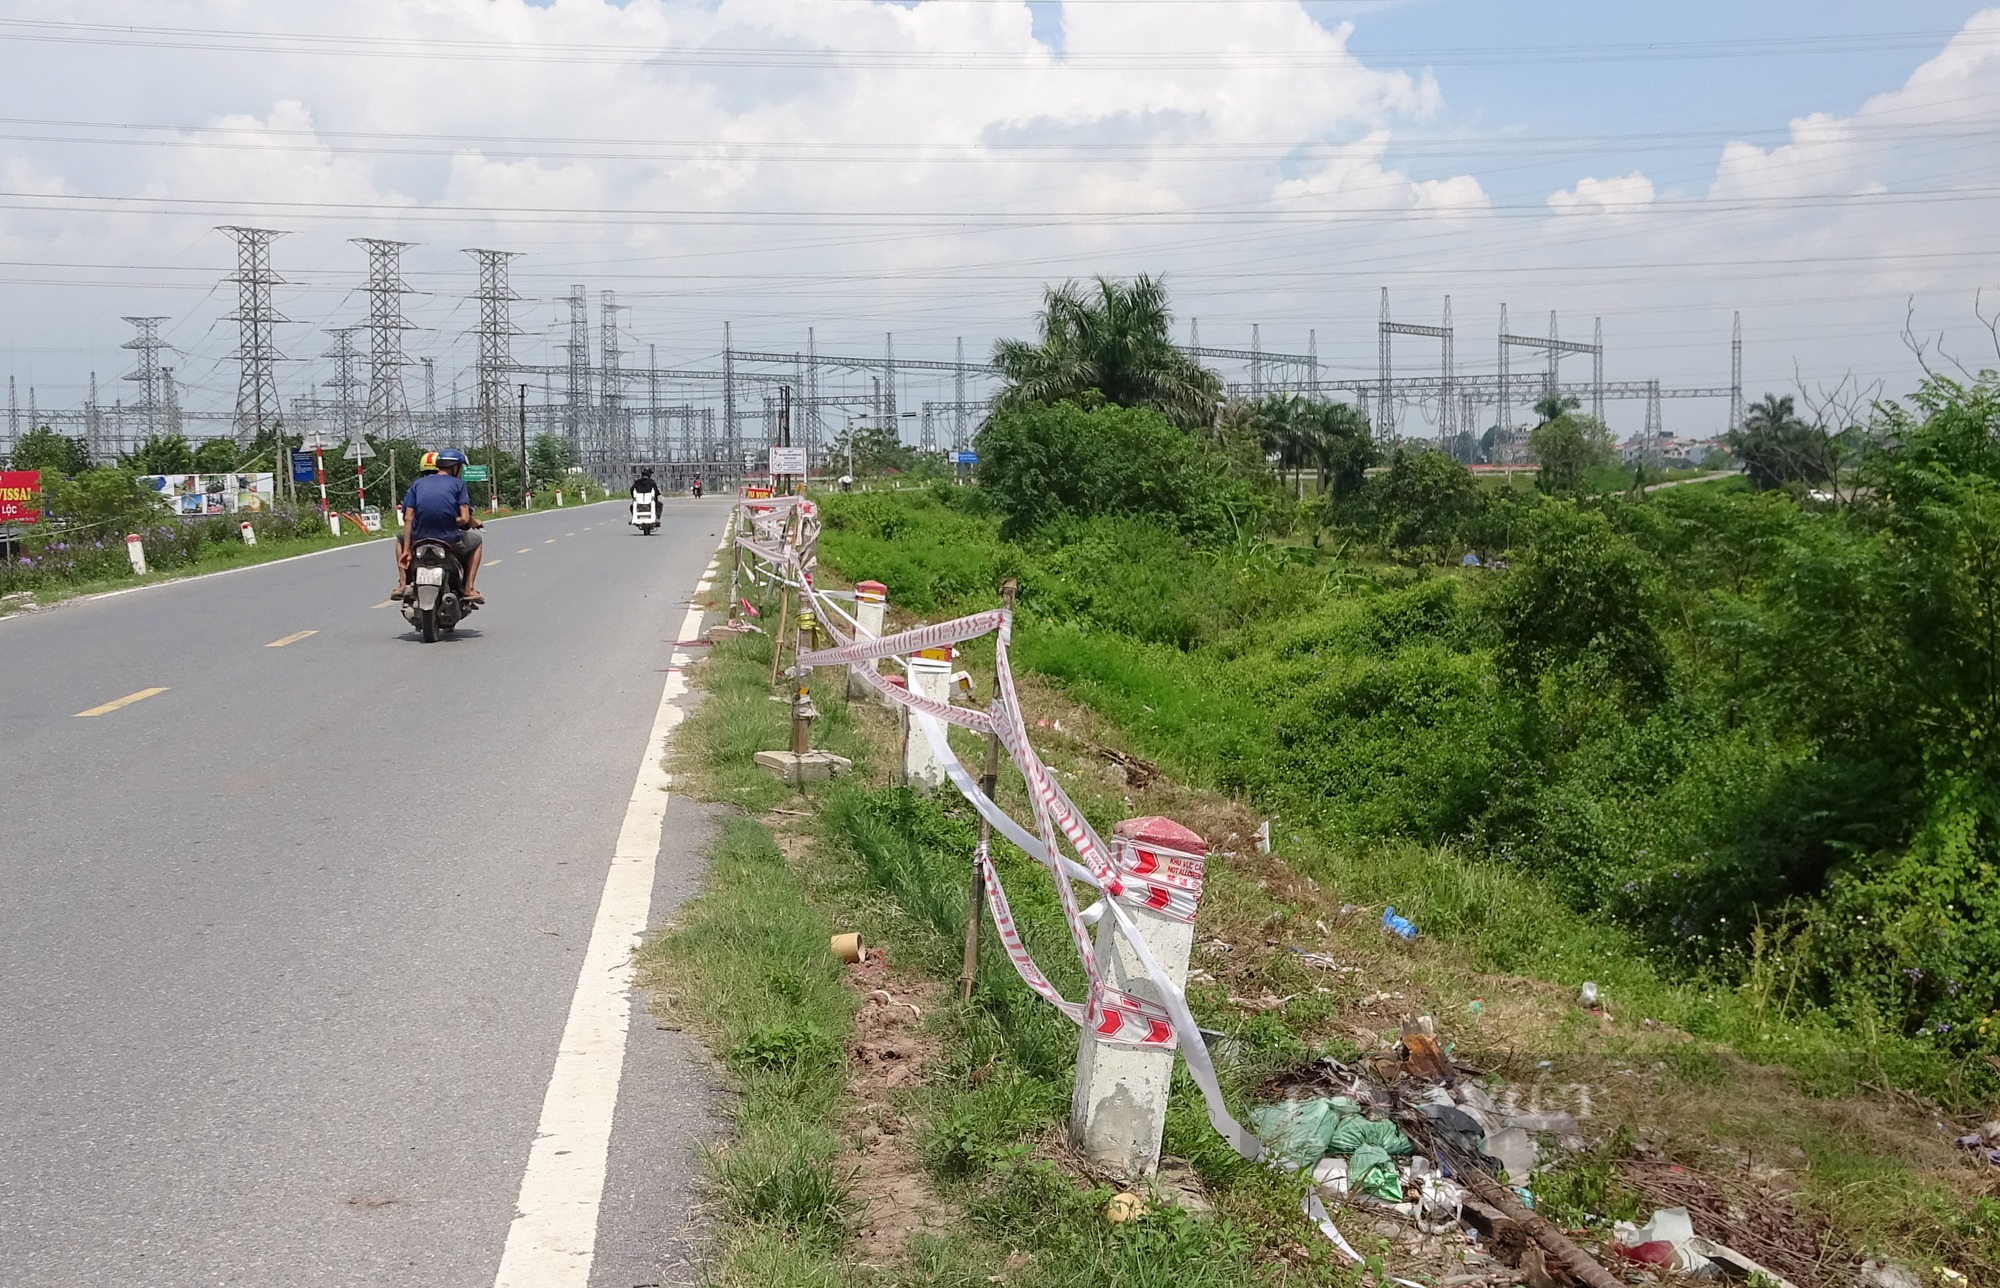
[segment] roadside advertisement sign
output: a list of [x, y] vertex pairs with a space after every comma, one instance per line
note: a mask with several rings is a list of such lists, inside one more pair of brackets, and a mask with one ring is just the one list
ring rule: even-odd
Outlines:
[[807, 450], [803, 447], [790, 447], [772, 446], [769, 450], [769, 472], [773, 477], [792, 476], [804, 476], [808, 473], [807, 458]]
[[270, 508], [275, 498], [275, 475], [268, 473], [232, 474], [192, 474], [140, 475], [140, 483], [165, 497], [175, 515], [192, 516], [256, 512]]
[[35, 470], [19, 471], [0, 471], [0, 524], [37, 524], [40, 518], [40, 471]]

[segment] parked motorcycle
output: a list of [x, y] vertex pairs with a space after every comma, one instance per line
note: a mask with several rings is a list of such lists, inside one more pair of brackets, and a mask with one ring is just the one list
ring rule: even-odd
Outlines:
[[657, 492], [646, 492], [635, 496], [631, 501], [631, 525], [639, 528], [644, 535], [651, 535], [659, 524], [659, 505]]
[[454, 549], [448, 544], [433, 540], [419, 540], [410, 557], [410, 582], [402, 606], [403, 616], [416, 627], [424, 643], [435, 642], [440, 633], [449, 633], [478, 605], [463, 600], [463, 569]]

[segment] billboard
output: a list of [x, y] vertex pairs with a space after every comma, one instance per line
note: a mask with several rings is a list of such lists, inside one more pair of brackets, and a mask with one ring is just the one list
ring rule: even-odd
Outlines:
[[270, 473], [231, 474], [177, 474], [140, 476], [140, 483], [164, 497], [175, 515], [192, 516], [256, 512], [271, 508], [275, 497], [275, 475]]
[[0, 524], [37, 524], [40, 517], [40, 472], [36, 470], [0, 471]]

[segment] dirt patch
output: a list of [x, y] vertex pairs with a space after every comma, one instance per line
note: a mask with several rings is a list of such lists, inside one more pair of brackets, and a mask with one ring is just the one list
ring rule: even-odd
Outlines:
[[1854, 1265], [1831, 1247], [1827, 1228], [1804, 1217], [1792, 1205], [1793, 1194], [1769, 1177], [1746, 1172], [1730, 1175], [1698, 1172], [1670, 1162], [1624, 1160], [1618, 1166], [1623, 1178], [1658, 1207], [1686, 1207], [1697, 1233], [1755, 1259], [1802, 1288], [1851, 1282]]
[[919, 1153], [914, 1124], [906, 1111], [909, 1090], [922, 1083], [927, 1068], [938, 1062], [941, 1047], [925, 1023], [947, 993], [937, 982], [891, 970], [885, 957], [875, 956], [849, 971], [846, 982], [863, 996], [850, 1048], [851, 1092], [855, 1102], [843, 1125], [853, 1147], [854, 1193], [859, 1207], [852, 1252], [859, 1265], [875, 1267], [896, 1263], [913, 1236], [944, 1231], [959, 1215], [933, 1193]]

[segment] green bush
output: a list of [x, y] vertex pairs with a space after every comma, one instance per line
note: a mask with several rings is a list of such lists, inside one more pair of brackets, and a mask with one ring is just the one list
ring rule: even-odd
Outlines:
[[1233, 533], [1259, 506], [1249, 485], [1232, 479], [1227, 459], [1206, 441], [1182, 430], [1156, 411], [1107, 405], [1084, 406], [1067, 401], [1046, 405], [1028, 404], [993, 416], [977, 437], [977, 478], [1008, 536], [1021, 537], [1060, 519], [1126, 514], [1151, 516], [1183, 536], [1212, 542]]

